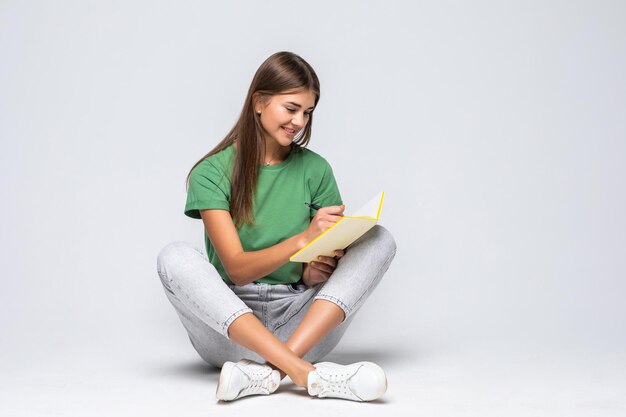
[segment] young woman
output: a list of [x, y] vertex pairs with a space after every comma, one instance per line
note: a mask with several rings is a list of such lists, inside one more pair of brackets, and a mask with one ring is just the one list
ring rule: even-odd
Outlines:
[[[309, 264], [291, 263], [288, 258], [340, 219], [345, 209], [332, 170], [326, 160], [306, 147], [311, 135], [313, 113], [320, 96], [319, 81], [312, 67], [299, 56], [288, 52], [278, 52], [267, 59], [255, 73], [238, 121], [222, 141], [193, 167], [189, 173], [185, 215], [204, 221], [206, 253], [184, 242], [175, 242], [166, 246], [158, 255], [158, 272], [168, 298], [176, 310], [195, 349], [206, 362], [222, 368], [217, 389], [217, 399], [228, 401], [249, 395], [274, 393], [285, 374], [298, 386], [306, 388], [311, 396], [367, 401], [380, 397], [387, 389], [386, 373], [377, 365], [367, 361], [341, 366], [330, 362], [316, 363], [336, 346], [358, 310], [386, 272], [396, 252], [395, 240], [385, 228], [376, 226], [345, 250], [337, 250], [334, 257], [323, 257]], [[316, 211], [304, 204], [314, 203], [323, 208]]]

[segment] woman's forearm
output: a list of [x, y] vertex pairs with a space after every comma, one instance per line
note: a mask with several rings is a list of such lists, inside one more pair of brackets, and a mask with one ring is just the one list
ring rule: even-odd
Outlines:
[[242, 252], [235, 256], [231, 261], [231, 267], [227, 272], [231, 281], [236, 285], [242, 286], [268, 275], [289, 261], [289, 257], [306, 245], [310, 239], [307, 235], [305, 231], [268, 248], [256, 251]]

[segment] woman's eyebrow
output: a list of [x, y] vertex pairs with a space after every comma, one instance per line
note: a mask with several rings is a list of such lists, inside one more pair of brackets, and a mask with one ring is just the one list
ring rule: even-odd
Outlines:
[[[288, 103], [287, 101], [287, 104], [291, 104], [299, 108], [303, 107], [299, 104], [294, 102], [289, 101]], [[309, 107], [309, 109], [313, 109], [315, 107], [311, 106], [313, 107]]]

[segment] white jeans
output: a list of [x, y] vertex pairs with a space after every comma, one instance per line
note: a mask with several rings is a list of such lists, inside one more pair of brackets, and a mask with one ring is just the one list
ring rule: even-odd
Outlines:
[[185, 242], [174, 242], [167, 245], [158, 255], [157, 270], [167, 296], [187, 331], [192, 344], [201, 357], [210, 364], [220, 367], [226, 361], [237, 361], [244, 358], [265, 362], [259, 355], [228, 339], [228, 328], [235, 319], [246, 313], [253, 313], [278, 339], [285, 342], [298, 326], [312, 302], [317, 299], [329, 300], [343, 309], [346, 319], [303, 357], [310, 362], [317, 362], [326, 355], [337, 345], [357, 311], [375, 288], [388, 268], [396, 253], [396, 244], [392, 235], [382, 226], [377, 225], [346, 249], [345, 255], [339, 260], [336, 268], [328, 281], [313, 288], [299, 283], [291, 285], [255, 283], [239, 286], [226, 284], [202, 251]]

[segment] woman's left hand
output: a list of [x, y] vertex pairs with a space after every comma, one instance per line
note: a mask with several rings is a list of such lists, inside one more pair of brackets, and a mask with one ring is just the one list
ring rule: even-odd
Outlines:
[[338, 260], [345, 254], [345, 250], [335, 250], [335, 257], [320, 256], [317, 261], [313, 261], [304, 265], [303, 274], [303, 282], [310, 287], [326, 282], [334, 271], [337, 265]]

